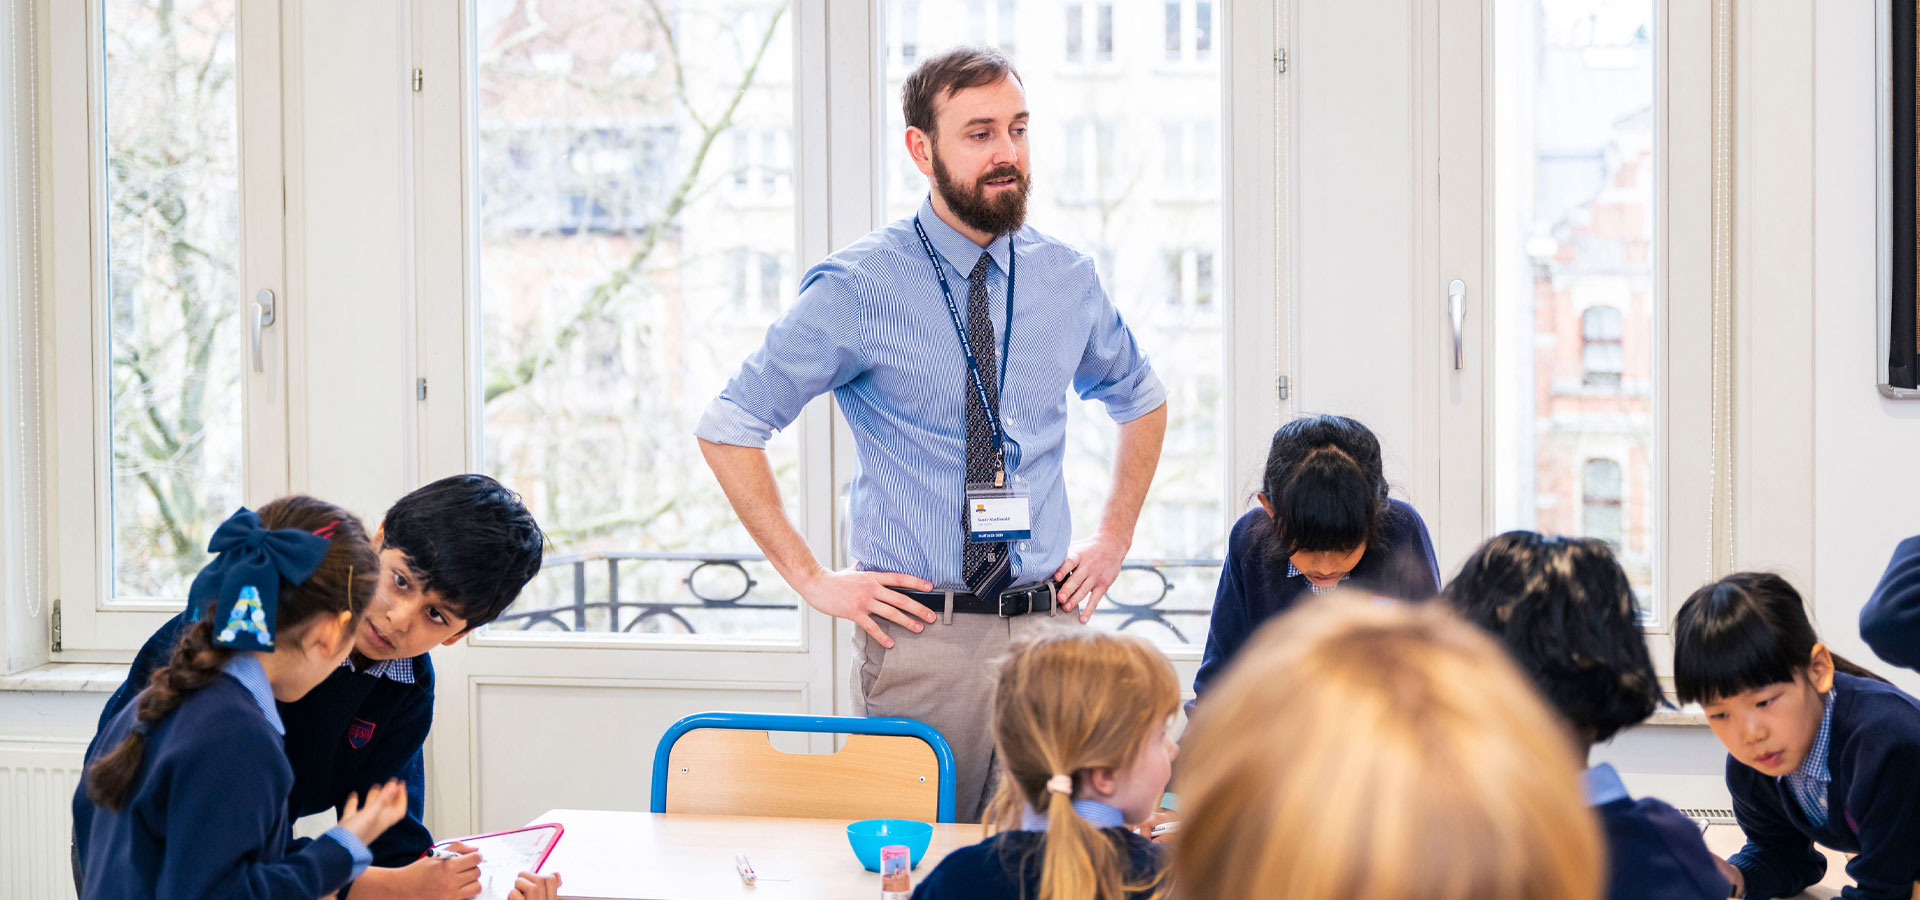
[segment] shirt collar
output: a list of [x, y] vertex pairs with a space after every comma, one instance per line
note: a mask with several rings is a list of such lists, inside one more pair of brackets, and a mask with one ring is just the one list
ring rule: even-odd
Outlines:
[[[1124, 814], [1116, 807], [1099, 801], [1089, 800], [1074, 800], [1071, 805], [1075, 812], [1083, 819], [1096, 828], [1109, 828], [1122, 827], [1124, 823]], [[1022, 831], [1047, 831], [1047, 817], [1029, 805], [1024, 808], [1022, 820]]]
[[[1322, 586], [1308, 579], [1306, 584], [1315, 595], [1327, 594], [1337, 589], [1340, 585]], [[1287, 578], [1300, 577], [1302, 573], [1289, 560], [1287, 574]], [[1341, 583], [1353, 577], [1351, 571], [1342, 575]]]
[[263, 713], [268, 723], [278, 735], [285, 736], [285, 728], [263, 666], [254, 652], [235, 652], [222, 668], [224, 672], [235, 679], [246, 689]]
[[1783, 778], [1825, 783], [1830, 781], [1828, 761], [1830, 741], [1831, 722], [1836, 695], [1835, 691], [1829, 689], [1824, 698], [1824, 711], [1821, 725], [1809, 753], [1796, 770]]
[[1602, 763], [1588, 769], [1583, 775], [1583, 784], [1589, 806], [1599, 806], [1619, 800], [1628, 799], [1630, 795], [1615, 768], [1608, 763]]
[[[375, 661], [365, 669], [363, 674], [376, 678], [384, 678], [401, 683], [411, 684], [416, 682], [412, 657]], [[351, 655], [340, 666], [354, 672], [361, 672], [353, 664]]]
[[[934, 212], [930, 194], [922, 203], [917, 216], [935, 250], [965, 279], [971, 273], [983, 248], [950, 226]], [[990, 254], [1003, 276], [1009, 269], [1012, 240], [1009, 235], [1000, 235], [984, 249]]]

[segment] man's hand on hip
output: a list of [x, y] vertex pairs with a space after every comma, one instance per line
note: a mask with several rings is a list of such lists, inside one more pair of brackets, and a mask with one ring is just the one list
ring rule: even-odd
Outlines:
[[930, 624], [936, 620], [935, 614], [920, 603], [889, 588], [931, 591], [934, 586], [925, 580], [905, 574], [851, 570], [832, 572], [821, 568], [812, 577], [795, 586], [805, 601], [814, 608], [833, 617], [847, 619], [858, 625], [885, 648], [891, 649], [893, 644], [873, 618], [877, 614], [918, 634], [926, 626], [913, 617]]
[[1079, 608], [1081, 622], [1086, 624], [1107, 591], [1117, 578], [1129, 547], [1129, 543], [1097, 535], [1072, 544], [1063, 562], [1052, 578], [1062, 583], [1058, 591], [1062, 609], [1070, 611]]

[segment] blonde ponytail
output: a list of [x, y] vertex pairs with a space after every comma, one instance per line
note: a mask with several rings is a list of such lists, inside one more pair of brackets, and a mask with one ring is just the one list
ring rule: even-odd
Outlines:
[[1073, 795], [1091, 769], [1121, 769], [1131, 764], [1148, 737], [1176, 711], [1180, 696], [1172, 667], [1161, 654], [1143, 641], [1091, 630], [1078, 629], [1053, 633], [1017, 646], [1001, 668], [994, 701], [993, 728], [1000, 766], [998, 789], [988, 809], [988, 827], [996, 832], [1017, 829], [1028, 806], [1044, 814], [1048, 825], [1039, 850], [1039, 900], [1123, 900], [1134, 893], [1159, 898], [1166, 892], [1161, 871], [1136, 882], [1129, 878], [1129, 856], [1122, 836], [1094, 827], [1073, 809]]

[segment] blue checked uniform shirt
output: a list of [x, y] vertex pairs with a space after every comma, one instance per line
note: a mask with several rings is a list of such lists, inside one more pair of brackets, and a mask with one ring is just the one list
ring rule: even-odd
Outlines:
[[[855, 435], [857, 461], [852, 483], [851, 550], [861, 569], [915, 574], [942, 589], [964, 589], [959, 573], [964, 531], [967, 368], [944, 298], [910, 217], [879, 229], [814, 266], [803, 279], [798, 301], [769, 328], [764, 344], [753, 352], [705, 412], [695, 434], [713, 443], [762, 448], [773, 432], [789, 425], [811, 399], [831, 390]], [[1163, 405], [1167, 391], [1098, 281], [1092, 258], [1027, 226], [985, 248], [994, 261], [986, 278], [997, 346], [1006, 337], [1008, 253], [1019, 253], [1011, 340], [999, 402], [1010, 470], [1031, 491], [1032, 539], [1014, 544], [1013, 585], [1044, 580], [1063, 561], [1073, 532], [1062, 473], [1068, 391], [1103, 403], [1115, 422], [1126, 423]], [[942, 221], [924, 200], [918, 216], [941, 260], [964, 322], [968, 277], [983, 249]]]
[[1801, 809], [1816, 828], [1825, 826], [1828, 816], [1828, 788], [1831, 781], [1828, 759], [1835, 692], [1830, 690], [1825, 696], [1823, 720], [1812, 747], [1807, 756], [1794, 772], [1781, 776], [1787, 783]]

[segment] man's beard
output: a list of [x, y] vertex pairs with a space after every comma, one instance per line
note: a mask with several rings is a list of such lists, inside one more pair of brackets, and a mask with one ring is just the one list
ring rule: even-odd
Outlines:
[[[968, 190], [955, 182], [936, 150], [932, 158], [934, 185], [950, 210], [966, 225], [975, 230], [996, 236], [1018, 230], [1024, 223], [1030, 178], [1013, 166], [998, 167], [982, 176]], [[1015, 185], [990, 200], [986, 194], [986, 181], [1010, 176], [1015, 179]]]

